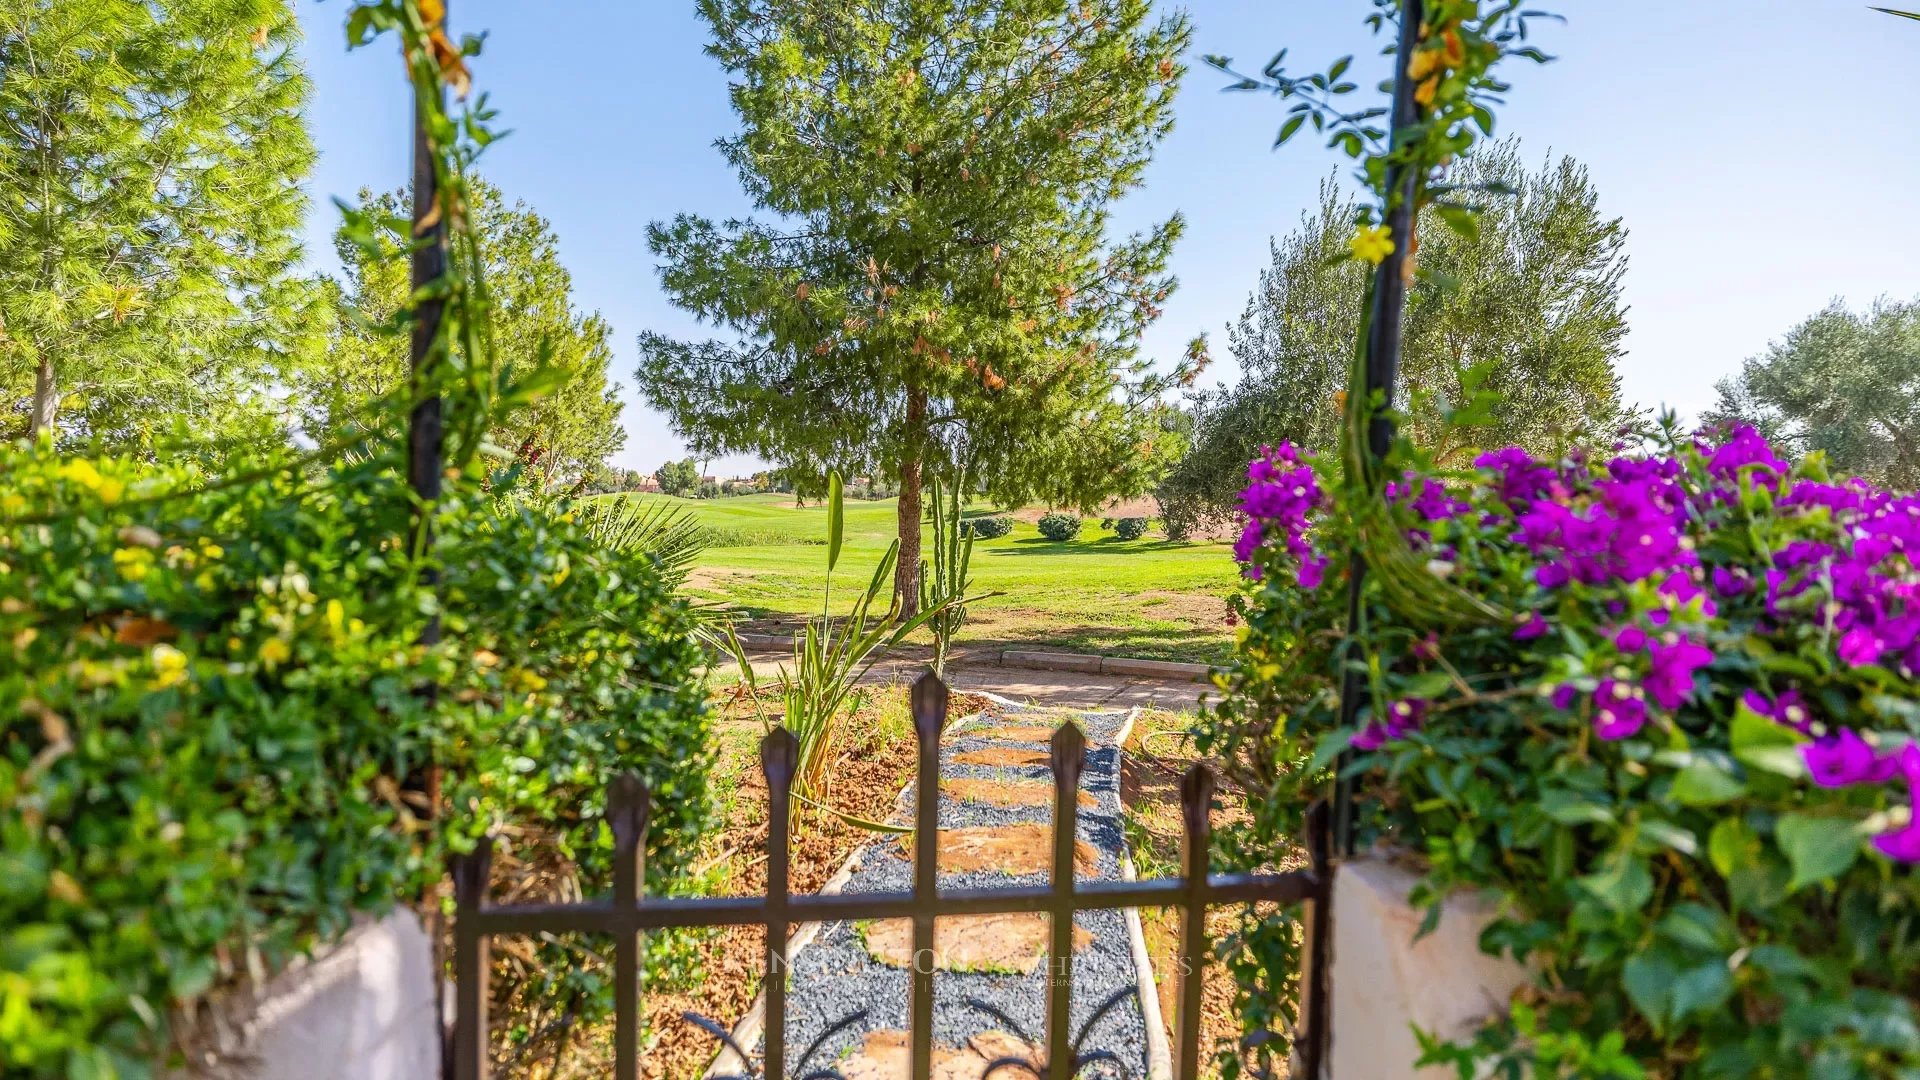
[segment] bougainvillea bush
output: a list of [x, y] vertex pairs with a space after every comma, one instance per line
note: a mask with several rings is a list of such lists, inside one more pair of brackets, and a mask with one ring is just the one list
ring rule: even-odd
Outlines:
[[[1530, 964], [1534, 984], [1467, 1042], [1424, 1036], [1428, 1061], [1501, 1076], [1906, 1077], [1920, 1075], [1920, 813], [1920, 691], [1920, 498], [1829, 475], [1818, 459], [1789, 465], [1749, 428], [1687, 437], [1668, 424], [1631, 452], [1543, 461], [1510, 447], [1452, 473], [1397, 449], [1384, 497], [1436, 590], [1470, 599], [1479, 617], [1435, 619], [1362, 590], [1362, 631], [1344, 646], [1352, 547], [1365, 542], [1339, 466], [1275, 446], [1251, 464], [1244, 500], [1242, 643], [1204, 737], [1260, 794], [1254, 826], [1226, 838], [1233, 861], [1269, 863], [1300, 833], [1305, 806], [1328, 792], [1335, 769], [1353, 776], [1358, 846], [1396, 848], [1424, 869], [1414, 900], [1435, 915], [1454, 889], [1491, 890], [1500, 903], [1481, 946]], [[1244, 972], [1296, 970], [1300, 945], [1288, 924], [1249, 923], [1235, 955]], [[1293, 1007], [1279, 987], [1243, 1001], [1254, 1022], [1283, 1027]], [[1349, 664], [1368, 700], [1355, 726], [1339, 725], [1339, 680]]]
[[[639, 769], [657, 795], [647, 865], [655, 889], [684, 867], [705, 811], [705, 720], [685, 614], [642, 557], [605, 550], [563, 517], [486, 493], [469, 477], [452, 484], [434, 519], [438, 537], [426, 554], [444, 577], [439, 600], [418, 585], [409, 494], [394, 453], [324, 471], [285, 461], [223, 476], [0, 446], [0, 1072], [10, 1077], [146, 1077], [164, 1058], [181, 1016], [217, 984], [261, 974], [346, 928], [353, 916], [421, 897], [442, 876], [447, 848], [499, 827], [518, 859], [537, 835], [572, 865], [587, 892], [607, 887], [612, 844], [599, 820], [605, 783], [616, 770]], [[587, 965], [556, 965], [544, 993], [594, 996]], [[439, 766], [444, 822], [427, 821], [430, 764]], [[416, 644], [437, 603], [444, 611], [442, 645]]]

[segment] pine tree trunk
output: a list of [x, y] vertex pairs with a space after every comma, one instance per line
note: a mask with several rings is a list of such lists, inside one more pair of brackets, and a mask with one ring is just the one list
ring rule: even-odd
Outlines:
[[918, 614], [921, 549], [922, 487], [923, 460], [920, 448], [920, 435], [925, 419], [927, 405], [925, 391], [909, 387], [905, 422], [908, 450], [903, 453], [899, 468], [900, 489], [897, 504], [897, 529], [900, 547], [895, 579], [895, 595], [901, 619], [909, 619]]
[[29, 416], [28, 434], [30, 438], [39, 436], [43, 431], [52, 431], [57, 414], [58, 402], [52, 357], [43, 351], [38, 364], [32, 406]]

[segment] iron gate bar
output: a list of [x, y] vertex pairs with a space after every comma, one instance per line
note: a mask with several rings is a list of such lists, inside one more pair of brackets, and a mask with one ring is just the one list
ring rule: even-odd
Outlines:
[[[1320, 876], [1310, 869], [1280, 873], [1209, 874], [1204, 886], [1191, 886], [1182, 879], [1080, 882], [1070, 893], [1075, 911], [1185, 905], [1191, 899], [1211, 905], [1268, 901], [1291, 903], [1318, 899]], [[485, 905], [464, 913], [486, 934], [505, 935], [550, 932], [613, 932], [617, 905], [602, 900], [577, 903]], [[764, 924], [772, 911], [763, 896], [647, 898], [627, 919], [641, 930]], [[788, 898], [786, 911], [793, 923], [912, 918], [929, 907], [910, 893], [796, 894]], [[1051, 885], [939, 890], [934, 898], [942, 915], [977, 915], [1050, 912], [1056, 899]]]
[[[916, 681], [909, 700], [917, 743], [917, 758], [913, 898], [937, 896], [938, 800], [939, 741], [945, 726], [950, 697], [944, 682], [927, 675]], [[932, 1022], [936, 916], [940, 910], [936, 905], [912, 903], [913, 950], [911, 957], [909, 1027], [911, 1042], [911, 1078], [929, 1078], [932, 1074]]]
[[1050, 765], [1054, 778], [1055, 811], [1052, 866], [1049, 881], [1049, 921], [1051, 936], [1047, 965], [1047, 1080], [1070, 1080], [1077, 1067], [1070, 1029], [1076, 873], [1075, 858], [1077, 839], [1077, 798], [1086, 759], [1085, 737], [1076, 723], [1061, 724], [1051, 739]]
[[1182, 868], [1188, 896], [1181, 910], [1180, 952], [1184, 962], [1178, 973], [1178, 1048], [1173, 1080], [1195, 1080], [1198, 1076], [1199, 1023], [1204, 975], [1191, 958], [1206, 956], [1206, 909], [1205, 884], [1208, 876], [1211, 839], [1210, 811], [1215, 787], [1211, 771], [1191, 768], [1182, 780]]
[[[1047, 1080], [1063, 1080], [1104, 1053], [1078, 1051], [1088, 1032], [1070, 1032], [1073, 918], [1076, 911], [1169, 906], [1181, 910], [1178, 1080], [1195, 1080], [1199, 1059], [1198, 1001], [1206, 958], [1205, 913], [1212, 904], [1265, 902], [1316, 904], [1316, 930], [1306, 980], [1324, 968], [1329, 844], [1323, 807], [1309, 814], [1310, 869], [1278, 873], [1211, 874], [1207, 870], [1214, 777], [1205, 765], [1195, 764], [1182, 779], [1184, 878], [1077, 882], [1074, 867], [1078, 788], [1086, 737], [1071, 721], [1055, 732], [1050, 760], [1055, 790], [1052, 874], [1048, 885], [940, 890], [937, 884], [939, 744], [949, 705], [946, 687], [929, 673], [914, 684], [912, 699], [919, 762], [915, 796], [914, 889], [911, 893], [789, 895], [791, 785], [797, 762], [797, 741], [783, 728], [776, 728], [761, 741], [770, 802], [767, 891], [757, 896], [646, 898], [641, 874], [650, 796], [638, 776], [623, 773], [608, 786], [607, 815], [616, 850], [613, 897], [580, 903], [493, 905], [488, 898], [491, 839], [451, 861], [456, 905], [455, 939], [456, 1011], [452, 1059], [454, 1080], [486, 1080], [488, 1064], [488, 941], [500, 934], [587, 933], [615, 935], [616, 1080], [633, 1080], [638, 1065], [640, 934], [654, 929], [757, 925], [767, 928], [763, 1080], [785, 1080], [788, 927], [793, 923], [906, 918], [914, 923], [909, 1009], [914, 1080], [931, 1078], [935, 929], [938, 917], [1043, 912], [1051, 921], [1046, 1013]], [[1326, 1000], [1316, 994], [1299, 1039], [1309, 1064], [1324, 1060]]]

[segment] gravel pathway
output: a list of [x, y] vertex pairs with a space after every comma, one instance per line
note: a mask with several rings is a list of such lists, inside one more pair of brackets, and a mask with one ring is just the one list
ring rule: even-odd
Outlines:
[[[797, 1056], [830, 1025], [856, 1009], [868, 1009], [867, 1020], [831, 1037], [808, 1067], [818, 1069], [859, 1048], [867, 1031], [908, 1027], [909, 972], [872, 959], [855, 924], [829, 924], [793, 959], [788, 1011], [789, 1069], [798, 1069]], [[1094, 802], [1078, 810], [1078, 836], [1095, 851], [1095, 873], [1079, 880], [1118, 879], [1123, 839], [1120, 822], [1119, 753], [1114, 741], [1128, 715], [1127, 711], [1077, 712], [1030, 708], [1008, 704], [963, 725], [942, 744], [942, 777], [1052, 784], [1047, 766], [985, 766], [954, 761], [953, 756], [996, 746], [1046, 750], [1046, 743], [1013, 741], [996, 735], [999, 728], [1052, 726], [1071, 716], [1089, 737], [1082, 789]], [[991, 1004], [1019, 1026], [1012, 1034], [1044, 1040], [1047, 964], [1023, 975], [940, 970], [935, 977], [934, 1039], [936, 1047], [963, 1047], [969, 1037], [988, 1031], [1010, 1031], [1006, 1022], [966, 1004], [969, 997]], [[1123, 989], [1137, 986], [1137, 975], [1121, 910], [1079, 912], [1075, 923], [1092, 938], [1073, 958], [1072, 1009], [1076, 1034], [1098, 1006]], [[1146, 1034], [1139, 1003], [1130, 998], [1103, 1016], [1083, 1045], [1083, 1050], [1108, 1050], [1120, 1056], [1131, 1078], [1146, 1075]], [[869, 843], [857, 856], [846, 892], [906, 892], [912, 890], [912, 864], [901, 855], [904, 839], [888, 838]], [[943, 794], [939, 811], [941, 828], [1051, 822], [1052, 805], [996, 807]], [[1045, 884], [1047, 873], [1018, 876], [993, 871], [942, 872], [939, 884], [947, 888]], [[995, 1080], [1029, 1080], [1020, 1070], [1003, 1070]], [[1114, 1074], [1106, 1062], [1089, 1067], [1086, 1075]], [[911, 785], [899, 805], [912, 807]]]

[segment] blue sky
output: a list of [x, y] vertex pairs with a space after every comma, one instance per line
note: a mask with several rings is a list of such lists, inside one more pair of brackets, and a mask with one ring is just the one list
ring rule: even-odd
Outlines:
[[[1713, 401], [1712, 383], [1827, 301], [1920, 296], [1919, 127], [1903, 104], [1920, 97], [1920, 25], [1892, 19], [1851, 0], [1739, 3], [1698, 0], [1542, 0], [1569, 20], [1539, 33], [1557, 63], [1518, 71], [1503, 130], [1523, 137], [1526, 157], [1568, 153], [1589, 166], [1606, 212], [1623, 217], [1631, 233], [1626, 291], [1632, 328], [1621, 370], [1629, 399], [1691, 413]], [[692, 336], [703, 330], [662, 296], [645, 239], [646, 223], [685, 210], [722, 218], [751, 210], [711, 142], [735, 127], [720, 68], [701, 51], [707, 37], [691, 0], [450, 0], [455, 32], [489, 31], [486, 50], [473, 69], [514, 133], [487, 152], [484, 174], [552, 220], [582, 308], [601, 311], [615, 329], [615, 378], [625, 386], [627, 445], [616, 461], [648, 470], [681, 451], [679, 440], [631, 391], [636, 335], [646, 329]], [[1195, 332], [1214, 334], [1219, 378], [1234, 379], [1222, 328], [1242, 311], [1273, 236], [1291, 229], [1337, 160], [1304, 136], [1278, 151], [1269, 150], [1281, 111], [1270, 98], [1218, 92], [1223, 82], [1198, 56], [1223, 52], [1256, 69], [1281, 46], [1302, 65], [1378, 50], [1362, 23], [1366, 0], [1198, 0], [1187, 7], [1195, 25], [1193, 57], [1176, 109], [1177, 127], [1116, 224], [1129, 229], [1181, 210], [1189, 224], [1172, 264], [1182, 284], [1146, 341], [1147, 355], [1173, 358]], [[321, 158], [310, 184], [309, 262], [332, 268], [333, 196], [397, 184], [407, 175], [408, 109], [402, 74], [389, 42], [349, 55], [341, 43], [347, 0], [298, 0], [314, 89], [310, 120]], [[726, 460], [713, 468], [727, 474], [749, 463]]]

